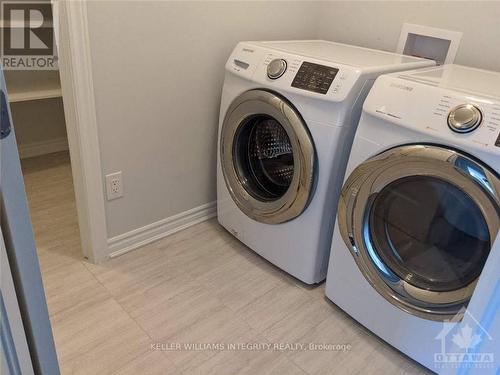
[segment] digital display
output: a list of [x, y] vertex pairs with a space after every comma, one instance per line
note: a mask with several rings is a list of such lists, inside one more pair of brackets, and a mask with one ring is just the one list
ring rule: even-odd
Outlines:
[[306, 90], [322, 94], [326, 94], [339, 70], [339, 69], [307, 62], [303, 62], [296, 75], [295, 76], [291, 86], [297, 88]]
[[500, 134], [499, 134], [496, 140], [495, 145], [495, 146], [500, 147]]

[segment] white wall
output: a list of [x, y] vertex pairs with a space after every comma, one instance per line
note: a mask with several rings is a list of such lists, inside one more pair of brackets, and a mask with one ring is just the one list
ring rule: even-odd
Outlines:
[[318, 33], [321, 38], [373, 48], [391, 51], [395, 51], [403, 22], [414, 23], [463, 32], [463, 37], [456, 59], [456, 63], [475, 67], [500, 71], [500, 1], [487, 2], [473, 1], [348, 1], [336, 2], [325, 3], [318, 23], [319, 27]]
[[237, 41], [322, 38], [391, 51], [395, 50], [402, 23], [409, 22], [463, 31], [463, 40], [457, 58], [458, 63], [484, 68], [500, 70], [500, 26], [500, 3], [454, 2], [263, 2], [249, 2], [93, 1], [88, 4], [90, 40], [103, 171], [103, 175], [117, 171], [123, 171], [125, 197], [106, 203], [108, 237], [114, 237], [215, 200], [216, 138], [220, 95], [224, 72], [224, 63]]
[[225, 62], [236, 43], [241, 40], [316, 38], [316, 21], [319, 16], [319, 4], [303, 2], [194, 2], [95, 1], [88, 4], [89, 29], [103, 174], [123, 170], [124, 198], [106, 202], [108, 236], [113, 237], [215, 200], [216, 144], [219, 105]]

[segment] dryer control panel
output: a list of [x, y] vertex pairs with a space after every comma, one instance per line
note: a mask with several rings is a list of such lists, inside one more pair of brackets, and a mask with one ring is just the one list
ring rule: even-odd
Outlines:
[[450, 130], [458, 135], [460, 139], [466, 139], [477, 144], [486, 146], [493, 145], [500, 147], [500, 105], [494, 101], [486, 98], [483, 99], [460, 93], [447, 91], [439, 97], [435, 99], [435, 106], [432, 113], [435, 119], [441, 121], [446, 121]]
[[442, 139], [459, 147], [466, 145], [483, 151], [490, 150], [495, 154], [500, 154], [500, 101], [495, 98], [442, 87], [438, 87], [407, 79], [401, 79], [393, 75], [386, 75], [379, 78], [364, 103], [363, 111], [379, 118], [422, 133], [422, 139]]

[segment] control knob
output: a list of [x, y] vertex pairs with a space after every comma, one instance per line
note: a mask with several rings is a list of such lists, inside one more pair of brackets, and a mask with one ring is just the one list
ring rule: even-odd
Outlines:
[[267, 69], [267, 74], [270, 79], [277, 79], [282, 76], [285, 72], [287, 68], [287, 64], [286, 60], [282, 59], [274, 59], [268, 64]]
[[474, 130], [481, 124], [482, 118], [482, 114], [478, 107], [474, 105], [470, 104], [461, 104], [452, 109], [449, 113], [448, 118], [448, 124], [451, 130], [460, 133], [466, 133], [470, 132]]

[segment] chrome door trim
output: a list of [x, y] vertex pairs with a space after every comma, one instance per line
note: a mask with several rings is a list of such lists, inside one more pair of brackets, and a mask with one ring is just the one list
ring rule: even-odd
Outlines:
[[378, 193], [392, 182], [401, 178], [413, 176], [426, 176], [439, 178], [456, 186], [468, 194], [481, 210], [487, 224], [492, 245], [497, 235], [500, 224], [500, 182], [498, 176], [488, 168], [470, 157], [457, 151], [434, 145], [405, 145], [388, 150], [368, 160], [357, 167], [348, 178], [342, 190], [338, 210], [338, 220], [340, 232], [344, 241], [350, 250], [360, 270], [377, 292], [394, 305], [407, 312], [423, 318], [440, 321], [455, 316], [468, 302], [477, 283], [477, 279], [460, 289], [442, 292], [421, 289], [402, 279], [386, 266], [373, 247], [369, 234], [368, 217], [373, 202]]
[[[276, 224], [291, 220], [301, 214], [306, 207], [312, 190], [315, 165], [315, 149], [307, 128], [300, 115], [285, 99], [278, 95], [264, 90], [250, 90], [238, 96], [231, 104], [227, 112], [221, 129], [220, 148], [221, 166], [226, 185], [232, 198], [237, 205], [246, 215], [255, 220], [263, 223]], [[278, 199], [269, 201], [262, 201], [252, 196], [245, 188], [245, 182], [240, 176], [235, 165], [233, 155], [233, 144], [239, 128], [249, 118], [258, 115], [267, 115], [277, 120], [285, 130], [292, 146], [294, 165], [294, 173], [291, 184], [285, 194]]]

